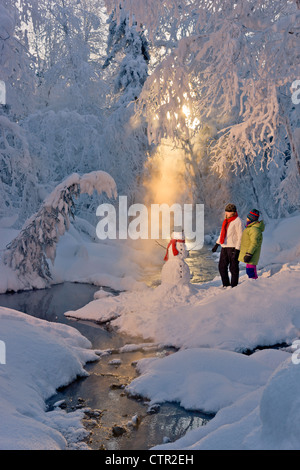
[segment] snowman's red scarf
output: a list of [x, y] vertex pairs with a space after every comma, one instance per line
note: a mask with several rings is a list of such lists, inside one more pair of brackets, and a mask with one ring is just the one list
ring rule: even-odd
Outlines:
[[238, 216], [237, 211], [236, 214], [233, 216], [229, 218], [225, 218], [222, 225], [219, 242], [221, 243], [219, 244], [223, 244], [226, 236], [229, 224], [237, 218]]
[[181, 243], [185, 243], [185, 239], [172, 239], [169, 243], [167, 247], [167, 249], [166, 254], [164, 258], [164, 261], [167, 261], [168, 259], [168, 250], [171, 245], [172, 247], [173, 255], [176, 256], [180, 253], [179, 252], [176, 247], [176, 243], [178, 242]]

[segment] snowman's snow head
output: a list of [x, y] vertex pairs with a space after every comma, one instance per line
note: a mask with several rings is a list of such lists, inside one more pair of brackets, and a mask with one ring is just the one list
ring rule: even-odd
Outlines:
[[174, 231], [172, 233], [171, 238], [174, 239], [179, 240], [183, 240], [185, 239], [185, 235], [183, 230], [179, 229], [178, 231], [178, 229], [174, 229]]

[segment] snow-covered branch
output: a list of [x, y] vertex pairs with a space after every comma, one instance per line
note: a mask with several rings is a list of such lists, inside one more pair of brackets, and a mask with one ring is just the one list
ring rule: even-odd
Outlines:
[[75, 173], [71, 175], [64, 181], [56, 187], [54, 191], [47, 197], [38, 212], [29, 219], [19, 234], [8, 246], [3, 255], [3, 262], [17, 273], [18, 277], [25, 287], [45, 287], [51, 278], [51, 274], [47, 259], [54, 263], [56, 252], [56, 245], [59, 239], [69, 227], [70, 221], [70, 216], [74, 216], [74, 200], [79, 194], [86, 193], [90, 195], [95, 191], [99, 193], [104, 192], [110, 197], [116, 197], [116, 186], [112, 177], [108, 174], [102, 171], [95, 171], [81, 176]]
[[[253, 163], [255, 159], [261, 159], [261, 164], [268, 164], [275, 154], [270, 151], [278, 145], [277, 137], [281, 119], [278, 95], [280, 88], [287, 88], [299, 71], [299, 51], [297, 40], [300, 16], [295, 4], [291, 2], [283, 5], [272, 0], [261, 2], [239, 0], [234, 8], [232, 3], [214, 1], [210, 3], [217, 7], [212, 15], [206, 2], [198, 2], [198, 9], [206, 13], [207, 24], [201, 24], [201, 34], [193, 34], [180, 39], [177, 47], [156, 69], [146, 82], [139, 100], [138, 111], [147, 116], [149, 140], [156, 143], [166, 137], [184, 139], [191, 138], [197, 129], [200, 130], [207, 125], [214, 127], [217, 131], [215, 137], [211, 142], [210, 148], [215, 170], [222, 174], [227, 167], [243, 168], [247, 157], [247, 163]], [[186, 2], [188, 9], [195, 2]]]

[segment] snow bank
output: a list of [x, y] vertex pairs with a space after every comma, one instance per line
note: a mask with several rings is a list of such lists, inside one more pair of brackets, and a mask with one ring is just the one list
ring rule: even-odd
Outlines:
[[262, 439], [264, 448], [300, 449], [300, 369], [299, 364], [294, 364], [287, 360], [282, 366], [278, 368], [269, 381], [263, 392], [259, 410], [260, 413], [261, 425], [254, 434], [254, 438], [249, 438], [249, 444], [259, 447], [259, 439]]
[[68, 233], [63, 236], [58, 245], [55, 263], [52, 269], [53, 283], [58, 283], [66, 281], [88, 283], [98, 286], [103, 286], [122, 291], [127, 290], [143, 289], [145, 285], [137, 280], [140, 274], [140, 266], [133, 261], [134, 254], [134, 250], [127, 246], [126, 241], [112, 240], [98, 241], [94, 242], [81, 234], [75, 228], [71, 226]]
[[6, 350], [6, 364], [0, 364], [0, 388], [1, 392], [0, 413], [0, 449], [5, 450], [9, 449], [18, 450], [47, 450], [73, 448], [83, 448], [79, 442], [85, 437], [86, 433], [81, 423], [82, 411], [67, 414], [65, 411], [59, 409], [46, 413], [45, 401], [56, 392], [57, 388], [67, 385], [78, 376], [87, 376], [84, 366], [87, 361], [95, 361], [98, 357], [92, 349], [88, 340], [75, 329], [66, 325], [46, 322], [11, 309], [0, 307], [0, 339], [4, 342]]
[[300, 223], [300, 215], [297, 214], [287, 218], [269, 221], [266, 225], [265, 231], [263, 235], [264, 236], [259, 268], [269, 267], [271, 265], [287, 263], [294, 263], [300, 260], [300, 239], [299, 235]]
[[[150, 404], [172, 401], [177, 402], [186, 409], [201, 410], [208, 413], [215, 413], [226, 406], [230, 405], [243, 396], [250, 393], [260, 386], [265, 385], [267, 380], [273, 371], [272, 367], [257, 361], [255, 356], [263, 354], [259, 352], [249, 356], [228, 351], [205, 348], [192, 348], [177, 352], [164, 358], [145, 359], [138, 362], [138, 371], [141, 375], [137, 378], [126, 388], [131, 395], [141, 395], [151, 399]], [[286, 359], [290, 354], [280, 351], [272, 351], [278, 357], [277, 361]]]
[[220, 280], [206, 283], [200, 286], [169, 286], [161, 285], [155, 289], [147, 288], [141, 291], [123, 293], [118, 296], [96, 299], [77, 311], [67, 311], [65, 315], [80, 319], [93, 320], [101, 322], [111, 321], [113, 325], [124, 332], [147, 338], [159, 343], [170, 344], [179, 348], [210, 347], [240, 352], [260, 346], [267, 346], [285, 342], [290, 344], [297, 336], [300, 328], [299, 311], [300, 295], [299, 291], [300, 265], [292, 267], [283, 266], [281, 270], [273, 275], [266, 271], [256, 282], [243, 275], [240, 285], [233, 289], [220, 290]]
[[[185, 394], [190, 395], [195, 394], [192, 387], [199, 387], [201, 393], [206, 389], [206, 397], [218, 395], [221, 399], [216, 408], [227, 400], [228, 404], [218, 411], [215, 417], [204, 426], [189, 432], [183, 437], [175, 442], [154, 447], [155, 450], [161, 449], [168, 450], [172, 449], [199, 450], [300, 450], [299, 408], [300, 400], [300, 367], [291, 361], [291, 355], [286, 352], [275, 350], [266, 350], [257, 352], [251, 356], [241, 356], [244, 360], [233, 361], [228, 353], [217, 353], [213, 350], [191, 350], [186, 352], [186, 361], [182, 362], [183, 357], [177, 357], [178, 363], [178, 369], [186, 380], [189, 374], [185, 372], [187, 365], [187, 360], [195, 360], [198, 355], [200, 365], [195, 364], [196, 379], [191, 375], [192, 382], [190, 388], [185, 387]], [[149, 383], [148, 394], [155, 397], [160, 375], [166, 366], [166, 357], [143, 368], [143, 375], [131, 384], [131, 388], [136, 391], [145, 387], [152, 373], [154, 385]], [[173, 384], [174, 388], [178, 387], [178, 377], [168, 371], [167, 377]], [[209, 366], [208, 374], [203, 373], [202, 359], [206, 359]], [[249, 382], [245, 384], [245, 375]], [[221, 391], [225, 392], [223, 397]]]
[[[76, 226], [70, 225], [69, 231], [60, 237], [57, 247], [54, 265], [50, 265], [52, 280], [51, 284], [56, 284], [64, 282], [75, 282], [90, 283], [96, 285], [103, 286], [122, 291], [127, 290], [144, 289], [144, 284], [138, 281], [141, 272], [141, 268], [137, 259], [136, 261], [136, 250], [125, 242], [127, 241], [111, 240], [99, 241], [91, 235], [96, 230], [87, 222], [81, 220], [79, 224], [75, 221]], [[0, 294], [9, 291], [27, 290], [28, 289], [17, 276], [17, 274], [12, 269], [5, 265], [1, 264], [0, 275]], [[0, 226], [0, 257], [7, 244], [19, 233], [15, 230]], [[42, 283], [40, 288], [45, 288]]]

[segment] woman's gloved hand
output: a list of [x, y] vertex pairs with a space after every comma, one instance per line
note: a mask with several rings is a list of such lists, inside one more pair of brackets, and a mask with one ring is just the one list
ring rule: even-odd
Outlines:
[[216, 243], [214, 247], [213, 246], [212, 251], [214, 254], [217, 250], [219, 246], [220, 245]]
[[251, 260], [253, 255], [249, 253], [246, 253], [245, 257], [244, 255], [244, 261], [245, 263], [249, 263]]

